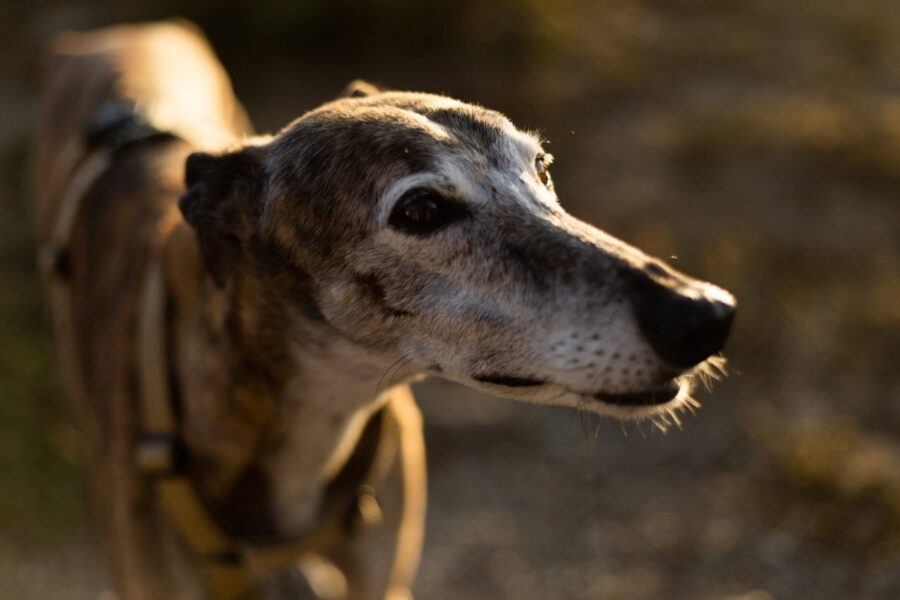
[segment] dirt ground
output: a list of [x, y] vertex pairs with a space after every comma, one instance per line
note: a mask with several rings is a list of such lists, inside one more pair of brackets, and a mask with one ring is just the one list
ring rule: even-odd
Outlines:
[[461, 599], [900, 599], [900, 26], [900, 5], [894, 0], [606, 0], [417, 2], [402, 0], [232, 4], [223, 6], [203, 0], [122, 3], [0, 0], [0, 492], [0, 598], [107, 599], [84, 517], [74, 432], [60, 413], [46, 317], [34, 268], [25, 176], [35, 96], [34, 76], [40, 44], [59, 29], [180, 14], [193, 18], [209, 33], [259, 130], [271, 130], [337, 93], [351, 78], [364, 77], [392, 87], [442, 92], [502, 110], [522, 127], [539, 130], [555, 156], [554, 179], [564, 207], [590, 222], [735, 292], [741, 305], [736, 330], [727, 350], [733, 374], [701, 398], [703, 408], [664, 434], [650, 426], [625, 426], [569, 411], [512, 404], [435, 380], [416, 387], [426, 418], [430, 504], [425, 552], [415, 592], [423, 600]]

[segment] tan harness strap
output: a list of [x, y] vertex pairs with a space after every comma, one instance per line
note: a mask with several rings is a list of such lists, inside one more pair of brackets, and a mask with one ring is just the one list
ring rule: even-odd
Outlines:
[[90, 188], [108, 168], [111, 162], [111, 153], [105, 149], [97, 149], [89, 154], [82, 164], [78, 167], [68, 184], [66, 193], [61, 200], [54, 229], [51, 236], [51, 241], [61, 249], [66, 248], [70, 240], [76, 219], [80, 211], [82, 203]]
[[197, 494], [191, 481], [177, 471], [176, 458], [178, 432], [171, 399], [166, 357], [165, 312], [166, 295], [162, 260], [154, 256], [148, 266], [144, 292], [140, 309], [138, 339], [142, 435], [138, 442], [136, 456], [137, 465], [145, 475], [152, 477], [151, 483], [162, 511], [171, 522], [181, 539], [200, 562], [215, 599], [229, 600], [242, 598], [253, 589], [254, 580], [231, 554], [234, 546], [214, 520]]
[[[148, 268], [140, 316], [139, 332], [140, 348], [140, 386], [143, 399], [168, 399], [169, 393], [166, 388], [168, 384], [167, 363], [158, 359], [167, 355], [167, 351], [164, 331], [165, 323], [162, 319], [165, 312], [165, 284], [161, 261], [153, 258]], [[144, 434], [170, 436], [176, 432], [176, 423], [169, 402], [145, 401], [141, 403]]]
[[[38, 263], [43, 274], [49, 295], [53, 326], [58, 341], [59, 355], [70, 396], [78, 408], [78, 415], [88, 414], [84, 409], [85, 393], [81, 380], [77, 375], [80, 370], [77, 357], [70, 291], [69, 272], [71, 268], [69, 246], [75, 224], [85, 197], [91, 187], [107, 169], [111, 161], [110, 151], [99, 149], [91, 153], [79, 163], [77, 154], [85, 149], [70, 143], [69, 150], [59, 162], [61, 166], [51, 174], [48, 184], [48, 195], [68, 180], [68, 186], [62, 199], [48, 239], [41, 247], [38, 254]], [[44, 207], [50, 205], [45, 198]], [[89, 436], [95, 432], [85, 431]]]

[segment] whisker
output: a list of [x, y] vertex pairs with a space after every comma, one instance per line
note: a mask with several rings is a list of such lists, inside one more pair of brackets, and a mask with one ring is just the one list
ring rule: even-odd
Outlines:
[[394, 386], [394, 381], [397, 375], [407, 366], [414, 360], [410, 358], [404, 362], [397, 367], [392, 374], [388, 379], [388, 383], [387, 388]]
[[406, 357], [401, 357], [389, 366], [381, 376], [378, 381], [375, 387], [375, 395], [378, 395], [386, 388], [382, 387], [386, 377], [388, 377], [389, 373], [399, 365], [405, 360], [407, 360]]
[[667, 410], [668, 415], [679, 429], [682, 429], [682, 423], [677, 414], [677, 409], [671, 408]]
[[632, 422], [634, 422], [636, 428], [640, 434], [642, 438], [646, 439], [646, 434], [643, 429], [642, 424], [643, 421], [637, 420], [636, 420]]
[[579, 399], [579, 409], [578, 411], [583, 432], [585, 439], [590, 439], [589, 433], [584, 420], [586, 412], [581, 406], [581, 402]]
[[[546, 403], [552, 403], [556, 400], [570, 392], [567, 390], [563, 389], [563, 390], [554, 396], [546, 400]], [[579, 397], [578, 401], [580, 407], [583, 403], [583, 400]]]

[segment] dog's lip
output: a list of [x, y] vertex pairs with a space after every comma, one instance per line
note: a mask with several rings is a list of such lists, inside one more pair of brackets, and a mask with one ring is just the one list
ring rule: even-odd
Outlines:
[[527, 377], [513, 376], [493, 373], [473, 376], [473, 380], [483, 383], [496, 386], [513, 388], [534, 387], [545, 385], [545, 381]]
[[679, 383], [675, 380], [671, 380], [660, 386], [649, 390], [640, 392], [628, 393], [597, 393], [590, 396], [594, 399], [609, 404], [627, 407], [654, 406], [665, 404], [672, 401], [677, 397], [681, 387]]

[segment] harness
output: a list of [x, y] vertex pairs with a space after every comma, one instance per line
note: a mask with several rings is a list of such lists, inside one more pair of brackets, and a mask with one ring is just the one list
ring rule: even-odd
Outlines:
[[[167, 292], [162, 257], [158, 251], [149, 260], [137, 322], [139, 378], [139, 432], [135, 453], [135, 465], [152, 489], [159, 507], [202, 571], [211, 600], [251, 600], [260, 597], [259, 585], [261, 578], [295, 566], [305, 554], [318, 553], [381, 522], [382, 514], [375, 494], [389, 473], [397, 453], [397, 425], [385, 407], [371, 417], [347, 463], [326, 488], [315, 525], [290, 539], [261, 542], [245, 540], [230, 535], [223, 529], [186, 472], [183, 447], [176, 415], [177, 387], [170, 376], [166, 329]], [[50, 239], [40, 251], [40, 261], [50, 283], [55, 324], [63, 342], [66, 366], [75, 368], [75, 343], [71, 323], [71, 299], [69, 249], [72, 233], [85, 196], [111, 165], [116, 155], [131, 147], [179, 139], [176, 135], [158, 131], [140, 120], [131, 108], [119, 104], [101, 109], [89, 127], [82, 153], [70, 152], [75, 158], [72, 165], [63, 164], [64, 176], [48, 184], [51, 195], [60, 183], [67, 183]], [[87, 392], [78, 384], [74, 385], [77, 394]], [[69, 369], [73, 377], [78, 370]]]

